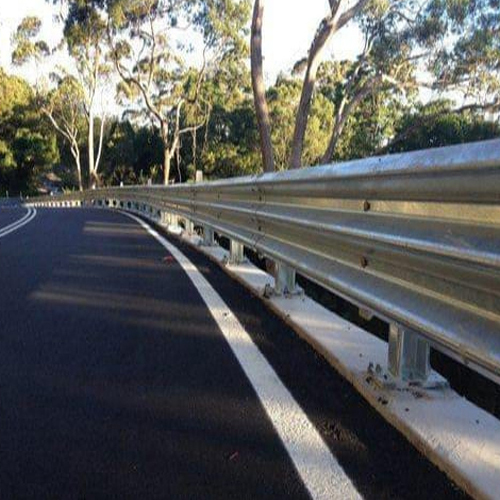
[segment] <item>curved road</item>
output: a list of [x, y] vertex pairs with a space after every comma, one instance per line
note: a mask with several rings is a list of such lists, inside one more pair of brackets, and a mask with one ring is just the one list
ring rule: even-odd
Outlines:
[[28, 213], [28, 209], [18, 206], [4, 206], [0, 205], [0, 234], [3, 230], [3, 229], [20, 220]]
[[[0, 240], [0, 498], [100, 499], [310, 498], [466, 498], [447, 478], [419, 454], [302, 340], [214, 264], [187, 246], [173, 239], [177, 248], [165, 248], [134, 220], [122, 214], [99, 210], [41, 210], [33, 221]], [[0, 229], [13, 222], [0, 210]]]

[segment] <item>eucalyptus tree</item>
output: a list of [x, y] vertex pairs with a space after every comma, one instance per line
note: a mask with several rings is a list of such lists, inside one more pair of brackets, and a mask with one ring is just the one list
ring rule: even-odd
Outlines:
[[11, 40], [13, 44], [12, 61], [14, 65], [20, 66], [33, 61], [37, 64], [41, 64], [44, 58], [50, 55], [51, 51], [47, 43], [43, 40], [39, 38], [40, 31], [42, 26], [41, 20], [35, 16], [26, 16], [21, 21], [12, 35]]
[[[110, 66], [106, 64], [105, 43], [106, 23], [100, 11], [90, 2], [83, 2], [79, 0], [58, 0], [53, 2], [62, 5], [58, 18], [64, 25], [64, 36], [58, 47], [50, 49], [47, 43], [40, 38], [41, 22], [37, 17], [29, 16], [23, 19], [13, 36], [14, 47], [12, 58], [14, 64], [20, 66], [34, 60], [39, 68], [44, 68], [51, 64], [50, 73], [46, 79], [37, 81], [41, 95], [50, 89], [50, 81], [60, 82], [70, 77], [78, 81], [80, 89], [78, 95], [81, 99], [81, 106], [77, 107], [86, 121], [87, 130], [88, 170], [90, 182], [94, 185], [98, 182], [98, 169], [102, 152], [105, 117], [101, 114], [97, 154], [95, 150], [95, 123], [98, 94], [102, 91], [110, 72]], [[71, 67], [61, 67], [56, 64], [56, 56], [63, 53], [65, 47], [72, 61]], [[54, 125], [54, 120], [49, 121]]]
[[364, 40], [363, 49], [354, 62], [345, 61], [336, 65], [336, 71], [331, 71], [332, 65], [323, 65], [320, 69], [320, 85], [325, 87], [325, 81], [331, 80], [332, 76], [336, 75], [334, 104], [335, 102], [335, 118], [329, 142], [322, 158], [324, 164], [333, 160], [339, 140], [348, 120], [363, 101], [375, 95], [385, 97], [387, 106], [395, 106], [394, 98], [408, 101], [416, 96], [419, 84], [416, 76], [418, 64], [428, 56], [428, 52], [419, 48], [415, 49], [413, 42], [413, 32], [421, 4], [418, 0], [398, 0], [390, 2], [386, 0], [376, 0], [367, 5], [363, 14], [359, 16], [358, 25], [363, 32]]
[[[104, 100], [108, 98], [106, 94], [107, 87], [111, 77], [112, 65], [108, 63], [106, 37], [108, 23], [103, 0], [46, 0], [50, 3], [59, 4], [61, 8], [59, 12], [58, 19], [63, 25], [64, 42], [68, 52], [74, 63], [76, 71], [75, 75], [79, 82], [82, 90], [83, 106], [84, 115], [87, 122], [87, 139], [89, 180], [94, 187], [99, 181], [99, 168], [102, 154], [106, 116], [104, 109]], [[95, 127], [97, 110], [100, 106], [100, 123], [98, 133], [98, 144], [96, 152], [95, 138], [96, 132]]]
[[456, 111], [469, 110], [480, 110], [484, 112], [497, 113], [500, 109], [500, 0], [477, 0], [473, 1], [453, 0], [430, 0], [422, 11], [416, 33], [416, 41], [431, 51], [428, 67], [433, 77], [432, 86], [434, 90], [451, 92], [462, 97], [463, 106], [456, 107]]
[[[319, 68], [323, 58], [325, 50], [332, 37], [354, 19], [361, 14], [371, 0], [357, 0], [353, 2], [349, 0], [328, 0], [328, 12], [318, 26], [305, 61], [305, 71], [299, 104], [295, 116], [295, 123], [289, 162], [289, 168], [299, 168], [302, 164], [305, 137]], [[262, 73], [262, 30], [264, 15], [265, 0], [255, 0], [252, 23], [251, 47], [252, 53], [251, 61], [256, 110], [261, 140], [262, 153], [265, 172], [274, 170], [273, 158], [269, 122], [269, 114], [266, 103]]]
[[[219, 0], [108, 0], [108, 42], [111, 48], [111, 54], [116, 70], [121, 77], [120, 94], [130, 103], [134, 103], [158, 126], [164, 147], [163, 176], [165, 185], [170, 181], [171, 163], [180, 146], [181, 137], [185, 134], [192, 134], [206, 123], [209, 106], [202, 98], [202, 88], [207, 76], [218, 72], [231, 57], [242, 50], [242, 35], [249, 9], [247, 1]], [[194, 47], [201, 57], [195, 62]]]
[[40, 109], [50, 122], [56, 131], [62, 136], [69, 146], [71, 155], [76, 166], [78, 186], [80, 191], [83, 191], [82, 169], [81, 165], [80, 140], [79, 136], [82, 129], [82, 122], [84, 113], [83, 106], [84, 100], [83, 96], [84, 92], [82, 87], [79, 82], [73, 76], [66, 76], [57, 82], [57, 87], [49, 92], [47, 96], [39, 100], [40, 105]]
[[[414, 141], [414, 136], [424, 129], [433, 129], [448, 119], [450, 114], [462, 115], [460, 120], [464, 123], [485, 118], [491, 121], [498, 121], [500, 109], [500, 2], [496, 0], [478, 0], [474, 1], [452, 0], [428, 0], [421, 2], [420, 12], [415, 21], [411, 35], [411, 43], [427, 54], [419, 70], [426, 71], [427, 80], [419, 83], [432, 91], [431, 105], [434, 100], [437, 105], [415, 108], [411, 114], [412, 117], [379, 152], [384, 153], [391, 150], [404, 148], [404, 141]], [[443, 97], [448, 99], [448, 106], [439, 105]]]
[[[49, 79], [56, 82], [56, 88], [48, 89], [46, 81], [37, 80], [35, 91], [34, 100], [39, 111], [68, 144], [75, 164], [79, 189], [83, 190], [79, 135], [84, 114], [84, 93], [80, 84], [72, 77], [67, 75], [61, 76], [52, 71]], [[34, 60], [36, 64], [41, 65], [51, 55], [51, 51], [45, 41], [38, 39], [42, 24], [39, 18], [29, 15], [22, 20], [12, 37], [14, 48], [12, 55], [13, 65], [20, 66]]]

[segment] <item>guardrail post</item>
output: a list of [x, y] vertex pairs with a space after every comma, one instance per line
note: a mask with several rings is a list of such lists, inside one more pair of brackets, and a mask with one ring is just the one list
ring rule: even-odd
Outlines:
[[176, 214], [171, 213], [167, 215], [168, 219], [168, 228], [172, 230], [178, 230], [179, 228], [179, 216]]
[[239, 264], [245, 261], [244, 254], [244, 245], [236, 240], [230, 239], [230, 249], [229, 264]]
[[428, 342], [417, 333], [409, 329], [407, 329], [395, 324], [391, 324], [389, 335], [389, 346], [388, 365], [389, 371], [394, 377], [406, 382], [412, 382], [425, 383], [430, 375], [430, 346]]
[[203, 246], [214, 246], [215, 244], [214, 230], [208, 226], [203, 226]]
[[296, 284], [296, 271], [291, 267], [285, 264], [279, 262], [275, 262], [275, 281], [274, 292], [278, 295], [290, 295], [295, 294], [300, 292]]
[[193, 235], [195, 231], [194, 228], [194, 223], [193, 221], [189, 219], [185, 219], [185, 231], [187, 234], [188, 235]]

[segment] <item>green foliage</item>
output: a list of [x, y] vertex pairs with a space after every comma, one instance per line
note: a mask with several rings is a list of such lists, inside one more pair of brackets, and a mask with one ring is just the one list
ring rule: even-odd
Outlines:
[[[150, 127], [141, 127], [135, 126], [126, 120], [121, 121], [115, 120], [109, 125], [102, 163], [102, 176], [106, 183], [117, 185], [121, 182], [125, 184], [132, 184], [144, 182], [148, 178], [157, 176], [163, 160], [163, 151], [162, 142], [157, 130]], [[154, 180], [160, 181], [159, 177]]]
[[[183, 181], [193, 177], [195, 169], [202, 169], [208, 179], [260, 173], [262, 168], [248, 63], [248, 22], [252, 1], [246, 0], [50, 0], [65, 5], [64, 41], [79, 70], [77, 81], [61, 71], [52, 81], [51, 91], [37, 94], [22, 80], [0, 73], [0, 189], [34, 189], [40, 173], [51, 164], [68, 187], [76, 184], [72, 149], [63, 134], [56, 137], [39, 110], [49, 110], [60, 124], [71, 124], [77, 134], [82, 165], [88, 160], [88, 110], [99, 83], [109, 75], [112, 55], [125, 74], [117, 88], [117, 100], [126, 111], [121, 118], [105, 123], [104, 145], [100, 170], [103, 181], [110, 184], [161, 181], [166, 146], [171, 157], [173, 177]], [[394, 152], [446, 145], [500, 136], [497, 113], [500, 109], [500, 0], [428, 0], [423, 7], [420, 0], [374, 0], [356, 21], [367, 41], [367, 50], [354, 61], [326, 61], [320, 67], [304, 142], [303, 165], [321, 164], [339, 112], [354, 101], [356, 105], [347, 113], [333, 157], [335, 162], [368, 156], [380, 152]], [[299, 100], [304, 60], [300, 60], [291, 74], [281, 74], [267, 92], [277, 169], [288, 169], [295, 116]], [[40, 20], [27, 16], [12, 36], [15, 46], [13, 61], [18, 64], [40, 59], [51, 53], [40, 37]], [[446, 96], [465, 96], [466, 107], [460, 113], [452, 100], [420, 104], [417, 80], [429, 69], [434, 90]], [[204, 70], [193, 63], [193, 53], [204, 48]], [[96, 137], [100, 127], [99, 117], [93, 125]]]
[[260, 152], [252, 100], [248, 98], [243, 100], [237, 105], [228, 108], [222, 105], [216, 106], [213, 111], [207, 135], [209, 141], [203, 144], [202, 165], [207, 178], [222, 178], [257, 173], [261, 170], [260, 161]]
[[25, 193], [34, 191], [37, 184], [38, 176], [58, 159], [58, 153], [56, 139], [50, 128], [46, 126], [33, 92], [27, 83], [18, 77], [9, 76], [0, 69], [0, 194], [7, 190], [13, 193], [21, 192]]
[[402, 137], [390, 147], [390, 152], [400, 152], [437, 147], [489, 139], [500, 136], [500, 126], [497, 122], [487, 121], [481, 116], [469, 111], [458, 114], [454, 112], [449, 101], [441, 101], [422, 106], [411, 112], [406, 112], [401, 118], [396, 128], [396, 135]]
[[28, 16], [22, 20], [12, 37], [12, 41], [14, 46], [14, 50], [12, 54], [12, 62], [16, 65], [22, 65], [33, 59], [39, 61], [50, 54], [50, 49], [45, 41], [36, 39], [39, 35], [41, 27], [41, 20], [34, 16]]
[[500, 2], [496, 0], [431, 0], [421, 15], [416, 29], [417, 39], [430, 53], [428, 60], [428, 66], [435, 78], [435, 88], [439, 90], [453, 90], [461, 92], [464, 96], [492, 110], [500, 110]]

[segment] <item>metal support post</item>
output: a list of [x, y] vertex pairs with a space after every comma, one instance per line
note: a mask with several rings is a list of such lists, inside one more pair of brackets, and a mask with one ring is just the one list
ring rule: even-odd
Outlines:
[[275, 262], [275, 283], [274, 290], [275, 294], [280, 295], [291, 295], [296, 294], [300, 292], [296, 284], [296, 271], [291, 267], [285, 264], [279, 262]]
[[406, 382], [410, 382], [425, 383], [430, 375], [430, 346], [428, 342], [414, 331], [407, 329], [395, 324], [391, 324], [389, 335], [389, 347], [388, 364], [389, 372], [396, 378]]
[[194, 223], [193, 221], [189, 219], [185, 219], [185, 233], [190, 236], [194, 234], [195, 233], [194, 228]]
[[175, 214], [170, 214], [169, 217], [169, 228], [178, 229], [179, 227], [179, 216]]
[[214, 230], [208, 226], [203, 226], [203, 245], [206, 246], [215, 246]]
[[236, 240], [230, 239], [230, 251], [229, 264], [239, 264], [244, 262], [244, 245]]

